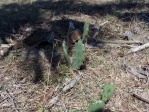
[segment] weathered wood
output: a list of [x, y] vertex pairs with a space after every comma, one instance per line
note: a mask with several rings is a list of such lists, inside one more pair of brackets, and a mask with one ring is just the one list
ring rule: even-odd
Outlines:
[[149, 47], [149, 42], [147, 43], [146, 43], [140, 46], [135, 47], [130, 49], [129, 53], [134, 52], [136, 52], [144, 49], [148, 47]]

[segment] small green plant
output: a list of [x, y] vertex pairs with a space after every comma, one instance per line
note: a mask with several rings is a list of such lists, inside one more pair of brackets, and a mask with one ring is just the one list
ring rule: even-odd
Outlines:
[[95, 102], [90, 105], [88, 109], [88, 112], [102, 112], [104, 108], [106, 103], [107, 103], [107, 100], [108, 102], [110, 98], [111, 98], [115, 91], [115, 85], [111, 83], [110, 84], [106, 84], [104, 87], [104, 90], [103, 91], [101, 100]]
[[82, 42], [82, 40], [79, 40], [75, 46], [73, 55], [72, 68], [75, 69], [79, 69], [82, 64], [83, 66], [83, 62], [85, 58], [85, 46]]
[[91, 106], [89, 106], [88, 112], [102, 112], [103, 108], [104, 109], [105, 104], [102, 100], [98, 100], [100, 101], [97, 101], [91, 104]]
[[66, 60], [67, 65], [70, 66], [71, 63], [69, 54], [68, 53], [68, 49], [66, 45], [66, 42], [64, 40], [62, 44], [64, 55], [64, 56]]
[[44, 112], [44, 110], [42, 109], [40, 109], [35, 112]]
[[89, 29], [89, 23], [85, 22], [84, 27], [83, 36], [82, 41], [84, 42], [86, 39], [88, 35]]
[[66, 45], [66, 43], [64, 40], [62, 46], [63, 48], [64, 56], [66, 60], [68, 66], [70, 66], [74, 69], [79, 69], [82, 64], [83, 66], [83, 64], [85, 57], [85, 45], [83, 43], [88, 35], [89, 28], [89, 24], [86, 22], [84, 25], [84, 30], [82, 39], [79, 39], [74, 48], [74, 51], [72, 57], [72, 62], [71, 59], [68, 53], [68, 49]]
[[102, 99], [101, 100], [106, 103], [112, 96], [113, 95], [115, 91], [115, 87], [114, 84], [106, 84], [104, 88], [104, 90], [102, 94]]
[[70, 111], [73, 112], [81, 112], [78, 110], [72, 110], [74, 111]]

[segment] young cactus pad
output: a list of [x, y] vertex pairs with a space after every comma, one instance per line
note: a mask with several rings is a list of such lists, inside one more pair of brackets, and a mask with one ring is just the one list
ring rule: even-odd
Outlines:
[[88, 112], [103, 112], [103, 111], [105, 104], [103, 101], [100, 100], [96, 102], [91, 104], [88, 109]]
[[115, 85], [111, 83], [110, 84], [106, 84], [103, 91], [102, 96], [102, 101], [106, 103], [112, 96], [114, 94], [115, 90]]
[[62, 44], [64, 55], [65, 58], [68, 66], [69, 66], [71, 62], [70, 63], [70, 58], [68, 54], [67, 49], [66, 42], [64, 40]]
[[84, 27], [83, 35], [82, 42], [83, 40], [83, 43], [88, 35], [89, 29], [89, 23], [85, 22]]
[[81, 38], [76, 44], [74, 48], [73, 59], [72, 64], [72, 68], [75, 69], [79, 69], [82, 64], [83, 66], [83, 62], [85, 58], [85, 46], [82, 41]]

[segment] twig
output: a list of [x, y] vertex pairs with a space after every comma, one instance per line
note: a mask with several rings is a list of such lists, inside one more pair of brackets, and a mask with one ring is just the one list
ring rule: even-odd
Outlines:
[[103, 23], [99, 25], [102, 26], [108, 23], [110, 21], [106, 21]]
[[0, 48], [9, 48], [13, 46], [15, 44], [2, 44], [1, 43]]
[[65, 86], [61, 92], [56, 96], [52, 98], [49, 102], [50, 103], [49, 108], [50, 108], [55, 105], [56, 105], [59, 100], [61, 95], [69, 90], [74, 87], [74, 86], [83, 76], [80, 72], [78, 76], [76, 76], [76, 78], [69, 83], [69, 84]]
[[52, 98], [49, 102], [50, 103], [49, 107], [51, 107], [57, 103], [60, 97], [60, 95], [56, 95], [58, 96]]
[[0, 103], [1, 103], [7, 99], [8, 97], [8, 96], [4, 98], [0, 101]]
[[82, 78], [82, 74], [78, 75], [80, 76], [75, 76], [77, 77], [73, 80], [67, 85], [63, 88], [63, 92], [67, 92], [69, 90], [74, 87], [75, 84]]
[[144, 49], [148, 47], [149, 47], [149, 42], [147, 43], [146, 43], [140, 46], [135, 47], [130, 49], [129, 53], [134, 52], [136, 52]]
[[140, 100], [149, 104], [149, 100], [144, 98], [145, 97], [142, 97], [135, 93], [133, 93], [132, 96], [133, 96]]
[[18, 111], [17, 106], [13, 98], [10, 94], [8, 90], [6, 90], [7, 94], [11, 101], [13, 105], [13, 107], [15, 111], [15, 112], [19, 112], [19, 109]]
[[146, 74], [140, 74], [143, 72], [129, 65], [125, 64], [124, 65], [125, 67], [127, 71], [128, 71], [132, 74], [136, 76], [141, 79], [146, 79], [147, 78]]
[[124, 47], [131, 48], [136, 47], [132, 45], [122, 44], [106, 44], [107, 46], [114, 47]]
[[130, 41], [120, 40], [116, 40], [110, 41], [112, 40], [108, 41], [110, 40], [101, 40], [102, 42], [107, 43], [120, 44], [141, 44], [143, 42], [137, 41]]

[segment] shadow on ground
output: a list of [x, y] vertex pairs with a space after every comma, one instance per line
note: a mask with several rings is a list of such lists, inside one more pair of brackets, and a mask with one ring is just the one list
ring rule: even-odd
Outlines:
[[[52, 16], [53, 13], [56, 16], [62, 16], [66, 14], [72, 15], [77, 13], [78, 14], [86, 14], [86, 15], [102, 17], [103, 18], [108, 15], [114, 16], [121, 20], [122, 21], [130, 22], [134, 17], [141, 21], [148, 23], [149, 21], [149, 14], [146, 10], [148, 10], [149, 6], [149, 4], [140, 1], [132, 2], [128, 1], [128, 2], [121, 0], [117, 3], [112, 3], [96, 5], [90, 4], [89, 3], [77, 0], [62, 0], [60, 1], [51, 0], [47, 1], [37, 1], [32, 3], [20, 4], [15, 3], [4, 5], [1, 6], [0, 11], [0, 43], [8, 43], [7, 40], [9, 38], [15, 39], [17, 37], [13, 36], [19, 34], [21, 35], [21, 28], [27, 26], [37, 27], [33, 30], [29, 36], [25, 37], [29, 39], [27, 43], [24, 43], [31, 48], [27, 47], [26, 48], [27, 51], [30, 52], [32, 46], [36, 44], [40, 41], [42, 40], [53, 31], [56, 35], [56, 38], [63, 40], [63, 38], [67, 35], [68, 27], [68, 22], [69, 20], [66, 21], [62, 20], [52, 20], [44, 18], [43, 14], [49, 11], [52, 14], [47, 16]], [[39, 50], [42, 47], [36, 46], [37, 52], [36, 51], [37, 56], [35, 60], [34, 59], [34, 64], [35, 82], [41, 81], [43, 72], [42, 67], [39, 62]], [[45, 56], [49, 61], [50, 64], [51, 62], [51, 58], [53, 53], [46, 54], [45, 52]], [[81, 25], [77, 27], [83, 27], [83, 23], [78, 22], [80, 21], [76, 21], [75, 20], [76, 24], [81, 24]], [[35, 34], [40, 27], [42, 31], [38, 34], [38, 32], [35, 36], [31, 36]], [[8, 54], [13, 49], [11, 49], [6, 53]], [[54, 51], [56, 52], [56, 50], [52, 48], [51, 52]], [[58, 61], [52, 58], [54, 62], [58, 62]], [[51, 48], [51, 44], [47, 46]], [[60, 58], [60, 55], [56, 56]], [[33, 44], [28, 44], [30, 43], [35, 43]], [[63, 31], [63, 35], [62, 37], [62, 33]], [[43, 45], [47, 45], [47, 42], [46, 44]], [[55, 65], [51, 65], [54, 66], [55, 68]], [[28, 55], [25, 56], [28, 57]], [[44, 34], [45, 36], [42, 35]], [[37, 42], [35, 41], [38, 40]]]

